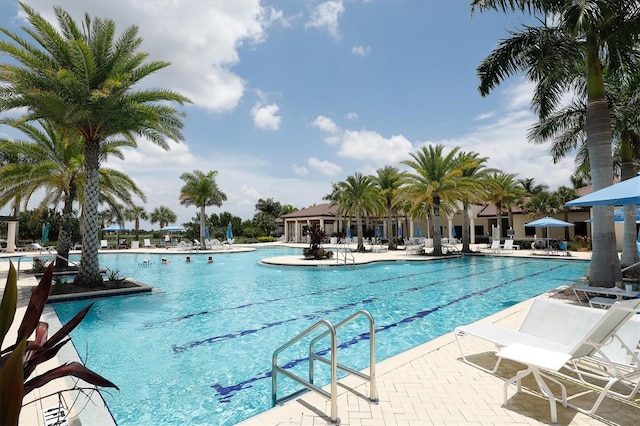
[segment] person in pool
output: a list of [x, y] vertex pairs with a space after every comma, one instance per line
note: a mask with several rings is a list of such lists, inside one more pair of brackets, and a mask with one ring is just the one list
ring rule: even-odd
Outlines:
[[161, 260], [161, 264], [167, 264], [168, 262], [166, 258], [162, 258]]
[[214, 262], [212, 256], [209, 256], [207, 262], [208, 263], [212, 263]]
[[185, 260], [186, 263], [190, 263], [191, 261], [190, 256], [187, 256]]

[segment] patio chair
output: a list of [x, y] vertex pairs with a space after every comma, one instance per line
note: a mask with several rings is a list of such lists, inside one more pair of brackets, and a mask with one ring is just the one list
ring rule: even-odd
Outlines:
[[110, 249], [111, 247], [111, 246], [108, 242], [108, 240], [101, 240], [100, 243], [100, 248], [103, 249]]
[[195, 239], [191, 240], [193, 241], [192, 245], [194, 249], [199, 250], [202, 248], [202, 244], [197, 240]]
[[143, 240], [143, 247], [146, 248], [151, 248], [152, 246], [149, 238]]
[[[637, 341], [629, 346], [620, 335], [624, 333], [624, 327], [640, 310], [640, 299], [632, 299], [617, 302], [595, 322], [584, 320], [590, 326], [588, 331], [576, 334], [563, 345], [547, 340], [513, 343], [498, 352], [496, 356], [524, 364], [527, 368], [518, 372], [514, 377], [504, 383], [504, 401], [506, 405], [509, 384], [517, 384], [517, 392], [521, 391], [521, 381], [523, 377], [532, 374], [541, 391], [549, 398], [552, 422], [557, 423], [556, 398], [548, 387], [543, 377], [559, 385], [561, 389], [563, 406], [572, 408], [582, 413], [590, 415], [596, 411], [614, 384], [631, 378], [640, 374], [640, 359], [636, 353]], [[575, 367], [580, 360], [586, 357], [590, 360], [598, 359], [608, 367], [596, 373], [589, 373], [591, 377], [607, 382], [605, 386], [596, 388], [600, 393], [590, 410], [568, 403], [566, 388], [563, 383], [540, 371], [558, 372], [567, 365]], [[632, 357], [633, 364], [628, 365], [632, 372], [624, 373], [610, 359], [611, 351], [624, 353]], [[567, 315], [564, 322], [576, 322]], [[632, 393], [637, 393], [637, 383]], [[589, 382], [583, 382], [591, 388]]]
[[507, 239], [504, 244], [503, 249], [503, 251], [507, 252], [514, 251], [515, 249], [514, 244], [514, 240], [510, 239]]
[[41, 244], [37, 243], [31, 243], [29, 247], [32, 250], [36, 250], [41, 254], [43, 250], [50, 254], [52, 250], [56, 251], [55, 250], [54, 248], [49, 246], [43, 247]]
[[481, 249], [481, 251], [486, 252], [491, 252], [496, 253], [500, 251], [501, 249], [500, 244], [500, 240], [493, 240], [491, 245], [489, 248]]
[[118, 248], [121, 249], [123, 248], [126, 249], [128, 248], [127, 239], [125, 238], [123, 238], [118, 241]]

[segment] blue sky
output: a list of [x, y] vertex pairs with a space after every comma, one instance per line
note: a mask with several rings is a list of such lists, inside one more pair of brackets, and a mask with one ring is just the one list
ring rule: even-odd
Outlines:
[[[521, 23], [522, 16], [486, 12], [470, 15], [469, 0], [333, 0], [329, 1], [121, 0], [88, 1], [74, 0], [28, 0], [29, 4], [53, 22], [53, 5], [60, 5], [80, 21], [84, 14], [114, 19], [119, 30], [136, 24], [144, 41], [141, 47], [153, 60], [166, 60], [173, 64], [149, 78], [146, 85], [173, 89], [189, 97], [194, 103], [185, 107], [185, 143], [172, 143], [167, 153], [145, 140], [138, 141], [138, 149], [125, 152], [126, 160], [110, 160], [106, 165], [127, 172], [147, 195], [147, 211], [166, 204], [177, 214], [179, 224], [194, 217], [198, 209], [179, 205], [180, 174], [196, 170], [218, 170], [217, 183], [229, 198], [221, 207], [207, 207], [207, 214], [228, 211], [247, 220], [254, 215], [256, 200], [269, 198], [301, 208], [320, 202], [331, 189], [331, 184], [357, 172], [371, 174], [384, 165], [396, 166], [426, 144], [443, 144], [449, 149], [457, 146], [489, 158], [488, 165], [551, 186], [568, 185], [573, 168], [573, 157], [553, 165], [548, 146], [527, 143], [526, 131], [536, 120], [529, 107], [531, 84], [517, 77], [505, 82], [486, 98], [479, 96], [476, 68], [502, 38]], [[0, 1], [0, 25], [21, 34], [17, 1]], [[0, 137], [18, 137], [10, 128], [0, 127]], [[0, 214], [9, 214], [6, 206]]]

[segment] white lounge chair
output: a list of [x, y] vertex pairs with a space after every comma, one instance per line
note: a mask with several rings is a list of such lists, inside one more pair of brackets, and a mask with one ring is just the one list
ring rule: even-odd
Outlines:
[[101, 240], [100, 243], [100, 248], [103, 249], [107, 249], [111, 248], [111, 247], [108, 242], [108, 240]]
[[503, 251], [508, 252], [515, 250], [514, 241], [515, 240], [510, 239], [506, 239], [504, 245], [502, 249]]
[[193, 243], [192, 245], [195, 250], [200, 250], [202, 247], [202, 245], [199, 240], [193, 239]]
[[151, 248], [151, 244], [150, 239], [144, 239], [143, 242], [143, 247], [146, 248]]
[[37, 243], [31, 243], [30, 245], [30, 249], [32, 250], [36, 250], [41, 254], [43, 250], [47, 252], [48, 253], [50, 253], [55, 250], [54, 248], [49, 246], [43, 247], [41, 244]]
[[491, 245], [490, 247], [485, 249], [481, 249], [481, 251], [486, 252], [491, 252], [496, 253], [500, 251], [501, 249], [500, 244], [500, 240], [493, 240]]
[[[521, 363], [528, 367], [504, 383], [504, 403], [507, 404], [509, 384], [517, 384], [517, 391], [521, 391], [521, 379], [529, 374], [533, 375], [542, 392], [550, 399], [551, 422], [557, 423], [556, 399], [543, 378], [544, 377], [560, 386], [562, 393], [561, 403], [565, 406], [589, 415], [596, 411], [614, 383], [628, 379], [631, 375], [619, 373], [607, 355], [612, 351], [621, 350], [634, 357], [635, 374], [640, 374], [640, 361], [636, 353], [637, 341], [630, 348], [620, 335], [624, 327], [640, 310], [640, 298], [617, 302], [594, 322], [588, 319], [590, 314], [585, 313], [585, 317], [578, 319], [575, 311], [568, 310], [564, 323], [556, 323], [555, 329], [564, 328], [566, 322], [574, 327], [579, 322], [587, 323], [589, 329], [585, 332], [576, 332], [564, 342], [536, 337], [528, 341], [523, 340], [510, 344], [497, 353], [498, 357]], [[559, 372], [566, 365], [577, 366], [576, 361], [586, 357], [593, 359], [598, 358], [612, 369], [606, 371], [606, 376], [599, 376], [608, 383], [599, 389], [600, 393], [590, 410], [568, 403], [566, 388], [562, 383], [541, 371]]]

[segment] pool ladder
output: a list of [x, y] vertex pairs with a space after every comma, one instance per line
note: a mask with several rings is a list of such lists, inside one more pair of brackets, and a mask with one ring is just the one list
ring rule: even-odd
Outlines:
[[[277, 399], [277, 375], [280, 373], [331, 401], [331, 413], [330, 418], [332, 423], [339, 424], [340, 420], [337, 416], [337, 369], [343, 370], [370, 382], [369, 401], [378, 402], [375, 380], [375, 321], [369, 312], [362, 310], [353, 314], [335, 325], [325, 319], [319, 321], [284, 344], [274, 351], [272, 359], [272, 407], [280, 402], [292, 399], [304, 393], [307, 389], [303, 389]], [[337, 362], [337, 337], [336, 330], [361, 316], [365, 316], [369, 322], [369, 337], [370, 347], [369, 376], [363, 373]], [[280, 353], [314, 332], [323, 327], [327, 329], [324, 332], [312, 339], [309, 346], [309, 380], [306, 380], [278, 365], [277, 358]], [[314, 361], [320, 361], [330, 365], [331, 369], [330, 393], [314, 384]], [[331, 355], [329, 359], [315, 353], [314, 346], [319, 341], [328, 335], [331, 335]]]
[[353, 264], [355, 264], [355, 258], [349, 247], [346, 243], [342, 242], [336, 247], [336, 262], [341, 264], [341, 260], [345, 265], [349, 260]]

